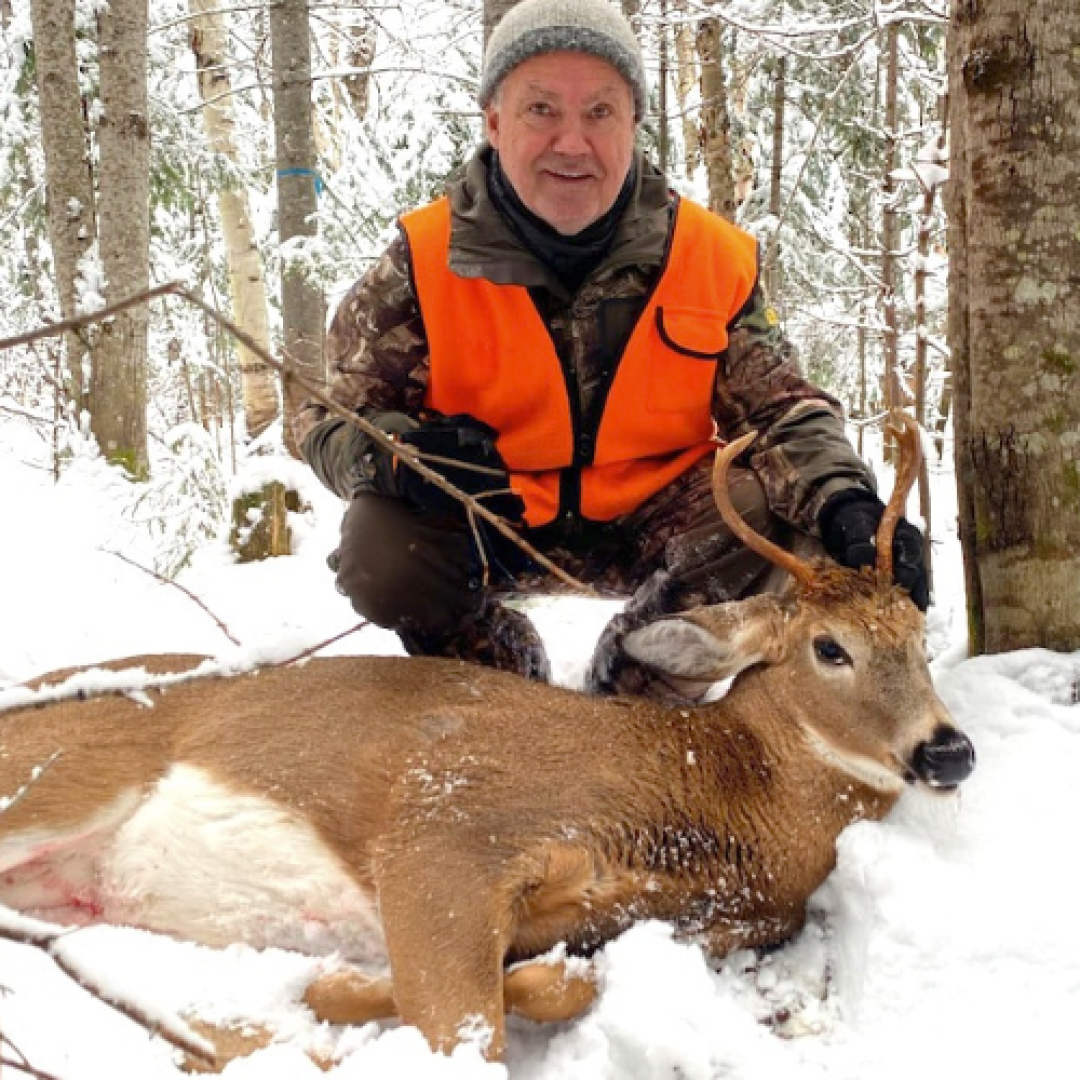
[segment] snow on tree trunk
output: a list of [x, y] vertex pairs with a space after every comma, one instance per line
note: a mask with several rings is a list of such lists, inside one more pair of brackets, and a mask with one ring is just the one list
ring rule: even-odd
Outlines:
[[[95, 197], [88, 148], [88, 137], [81, 99], [75, 37], [75, 0], [32, 0], [31, 13], [46, 181], [48, 230], [61, 316], [65, 321], [78, 315], [80, 265], [96, 240]], [[87, 355], [86, 338], [73, 332], [65, 335], [68, 398], [79, 408], [85, 405]]]
[[[106, 280], [105, 299], [110, 305], [147, 289], [149, 277], [149, 162], [150, 138], [147, 101], [148, 0], [112, 0], [98, 11], [98, 31], [102, 111], [98, 132], [99, 155], [99, 232], [101, 261]], [[127, 310], [102, 324], [93, 359], [90, 386], [91, 428], [106, 459], [124, 466], [133, 477], [144, 478], [148, 472], [147, 437], [147, 308], [145, 304]]]
[[[251, 221], [247, 192], [242, 186], [219, 189], [217, 200], [225, 244], [234, 321], [261, 346], [269, 351], [267, 300], [262, 260]], [[236, 165], [239, 155], [234, 133], [235, 125], [224, 17], [217, 0], [190, 0], [190, 9], [195, 18], [192, 25], [191, 43], [195, 57], [205, 131], [211, 148]], [[279, 414], [278, 375], [240, 342], [237, 346], [246, 430], [251, 437], [259, 436]]]
[[952, 161], [949, 186], [950, 340], [956, 377], [956, 452], [972, 643], [977, 652], [995, 652], [1031, 646], [1080, 650], [1080, 329], [1076, 317], [1080, 256], [1080, 74], [1073, 31], [1080, 22], [1080, 0], [953, 0], [949, 54]]
[[[281, 295], [284, 352], [288, 367], [306, 380], [321, 386], [325, 380], [323, 360], [323, 297], [296, 255], [292, 242], [317, 236], [316, 158], [311, 103], [311, 50], [307, 0], [282, 0], [270, 8], [279, 241], [285, 253], [282, 264]], [[299, 457], [297, 448], [292, 445], [289, 420], [297, 413], [308, 393], [287, 376], [284, 381], [285, 431], [290, 450]]]

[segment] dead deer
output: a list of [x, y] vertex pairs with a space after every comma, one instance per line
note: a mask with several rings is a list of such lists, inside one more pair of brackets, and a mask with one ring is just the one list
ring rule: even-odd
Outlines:
[[[602, 699], [451, 660], [366, 657], [326, 659], [229, 678], [203, 679], [130, 697], [99, 697], [20, 708], [0, 715], [0, 796], [19, 794], [0, 815], [0, 903], [61, 921], [129, 924], [212, 945], [242, 942], [341, 954], [360, 963], [389, 962], [390, 977], [328, 976], [312, 985], [307, 1000], [322, 1016], [339, 1022], [394, 1015], [419, 1028], [435, 1049], [449, 1050], [470, 1030], [486, 1030], [489, 1058], [503, 1054], [506, 1008], [537, 1019], [570, 1019], [588, 1006], [597, 991], [587, 963], [547, 962], [542, 956], [563, 943], [569, 956], [586, 956], [638, 920], [665, 919], [714, 954], [784, 941], [803, 926], [806, 900], [834, 868], [836, 836], [854, 820], [882, 818], [908, 783], [948, 792], [970, 775], [975, 755], [932, 687], [923, 645], [924, 617], [891, 580], [891, 535], [917, 467], [917, 434], [907, 430], [904, 473], [881, 526], [877, 572], [802, 561], [749, 530], [727, 501], [727, 467], [752, 435], [719, 452], [714, 486], [723, 514], [748, 545], [791, 571], [789, 593], [702, 608], [634, 630], [623, 643], [628, 656], [664, 672], [687, 693], [735, 676], [720, 701], [681, 707], [628, 698]], [[199, 659], [147, 657], [112, 665], [183, 671]]]

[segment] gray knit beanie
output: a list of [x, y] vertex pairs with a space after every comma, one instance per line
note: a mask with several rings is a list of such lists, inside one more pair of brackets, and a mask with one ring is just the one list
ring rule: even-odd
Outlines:
[[632, 88], [635, 105], [635, 118], [641, 120], [646, 110], [647, 89], [642, 55], [639, 43], [629, 23], [609, 0], [522, 0], [505, 15], [492, 32], [485, 52], [478, 99], [482, 109], [490, 103], [500, 83], [513, 68], [534, 56], [555, 51], [573, 51], [589, 53], [613, 65]]

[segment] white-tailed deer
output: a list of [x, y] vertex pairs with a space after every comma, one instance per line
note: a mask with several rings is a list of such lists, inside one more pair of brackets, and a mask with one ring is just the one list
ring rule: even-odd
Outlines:
[[[0, 715], [0, 797], [18, 795], [0, 815], [0, 902], [62, 921], [105, 921], [138, 926], [209, 944], [244, 942], [341, 953], [359, 962], [389, 961], [390, 977], [328, 976], [310, 988], [308, 1002], [328, 1019], [356, 1021], [397, 1014], [443, 1050], [483, 1024], [492, 1059], [503, 1053], [506, 1008], [537, 1019], [570, 1018], [585, 1009], [596, 993], [587, 965], [534, 960], [560, 943], [583, 957], [640, 919], [666, 919], [714, 952], [783, 941], [803, 924], [805, 902], [834, 866], [836, 837], [853, 820], [883, 817], [907, 782], [949, 791], [969, 775], [975, 757], [932, 687], [923, 646], [923, 617], [890, 579], [891, 536], [910, 483], [918, 435], [908, 430], [905, 472], [881, 526], [879, 568], [860, 572], [795, 559], [748, 530], [725, 503], [727, 466], [746, 438], [718, 453], [716, 489], [724, 513], [750, 546], [785, 565], [794, 578], [788, 594], [702, 608], [629, 633], [624, 648], [636, 661], [658, 668], [688, 693], [736, 675], [727, 695], [715, 703], [675, 707], [629, 698], [601, 699], [450, 660], [364, 657], [319, 660], [231, 678], [201, 679], [128, 697], [101, 696], [21, 708]], [[108, 666], [177, 671], [196, 665], [196, 657], [143, 658]]]

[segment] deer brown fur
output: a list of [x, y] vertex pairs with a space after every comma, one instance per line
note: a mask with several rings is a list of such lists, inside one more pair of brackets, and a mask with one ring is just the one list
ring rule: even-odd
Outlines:
[[[326, 659], [229, 678], [201, 679], [136, 695], [55, 701], [0, 714], [0, 797], [18, 795], [0, 816], [0, 902], [66, 921], [101, 920], [132, 924], [215, 945], [238, 941], [340, 952], [366, 963], [388, 957], [390, 978], [334, 975], [312, 986], [307, 1001], [329, 1020], [358, 1020], [395, 1014], [419, 1027], [434, 1047], [449, 1050], [477, 1022], [487, 1029], [489, 1057], [503, 1053], [507, 1007], [537, 1019], [568, 1019], [588, 1006], [596, 991], [587, 967], [534, 960], [558, 945], [585, 957], [638, 920], [665, 919], [714, 953], [784, 941], [803, 924], [806, 900], [834, 867], [836, 837], [852, 820], [882, 818], [907, 782], [949, 790], [971, 771], [972, 751], [933, 690], [923, 649], [923, 617], [902, 592], [876, 576], [821, 564], [805, 574], [789, 594], [709, 607], [651, 624], [628, 635], [623, 648], [695, 696], [716, 680], [736, 676], [722, 700], [677, 708], [639, 699], [601, 699], [450, 660], [364, 657]], [[193, 667], [199, 658], [144, 657], [123, 665], [175, 671]]]

